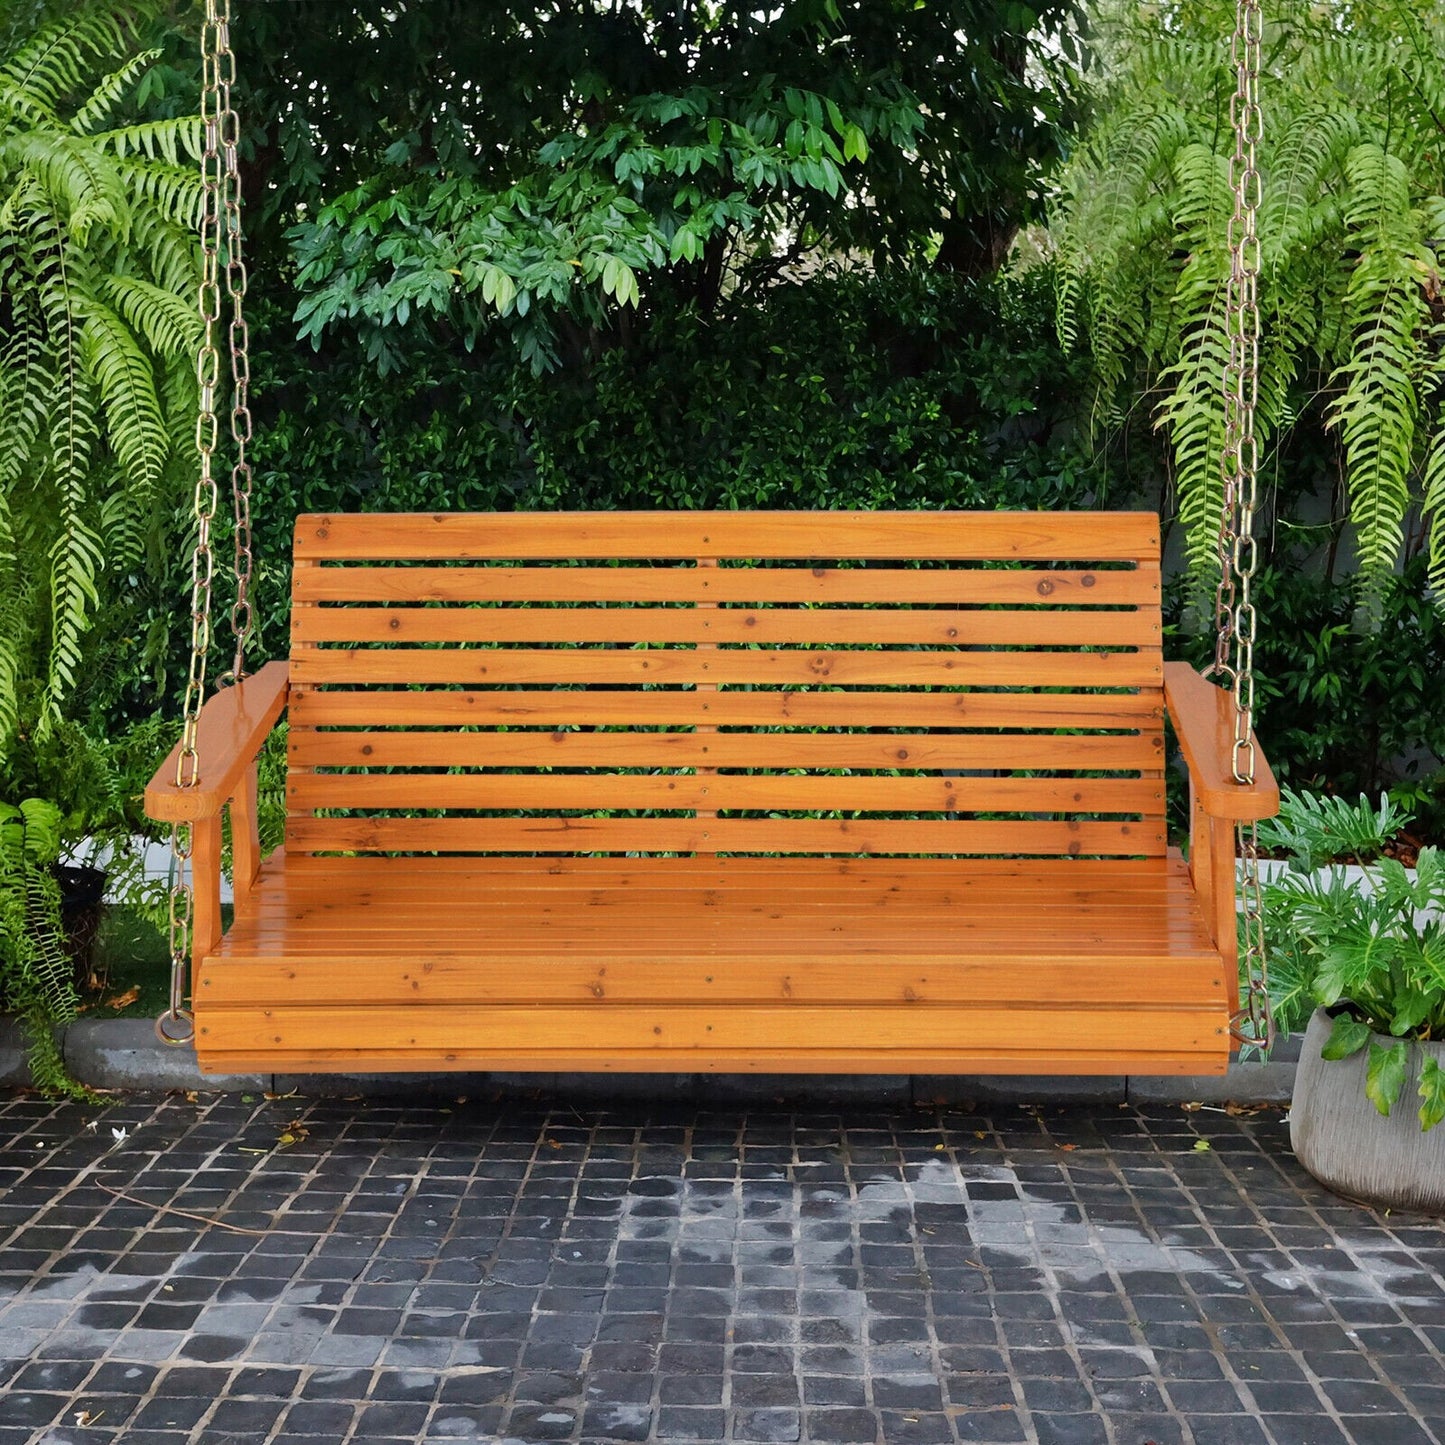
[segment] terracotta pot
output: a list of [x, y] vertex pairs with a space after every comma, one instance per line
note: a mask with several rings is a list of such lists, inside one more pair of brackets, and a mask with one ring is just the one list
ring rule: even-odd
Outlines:
[[[1422, 1059], [1430, 1054], [1445, 1063], [1445, 1042], [1417, 1043], [1410, 1045], [1405, 1085], [1389, 1116], [1381, 1116], [1364, 1092], [1369, 1046], [1347, 1059], [1327, 1062], [1320, 1054], [1334, 1024], [1321, 1008], [1313, 1015], [1302, 1047], [1290, 1117], [1290, 1142], [1302, 1166], [1321, 1183], [1343, 1195], [1388, 1207], [1435, 1213], [1445, 1212], [1445, 1122], [1426, 1133], [1419, 1124], [1418, 1073]], [[1387, 1037], [1375, 1036], [1383, 1044], [1398, 1042]]]

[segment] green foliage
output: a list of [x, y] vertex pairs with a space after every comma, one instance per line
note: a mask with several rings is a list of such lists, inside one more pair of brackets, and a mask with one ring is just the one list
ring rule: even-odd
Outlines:
[[75, 1019], [77, 1006], [72, 963], [64, 947], [59, 884], [55, 870], [61, 847], [61, 815], [56, 806], [42, 799], [26, 798], [17, 805], [0, 802], [0, 1008], [17, 1016], [26, 1034], [31, 1075], [36, 1086], [50, 1092], [73, 1092], [75, 1088], [66, 1071], [54, 1031]]
[[0, 54], [0, 759], [13, 747], [25, 698], [38, 693], [35, 721], [42, 732], [53, 726], [86, 667], [85, 637], [102, 605], [106, 571], [133, 570], [164, 528], [175, 475], [177, 443], [191, 434], [195, 395], [190, 380], [198, 324], [184, 299], [197, 284], [192, 233], [199, 217], [199, 183], [193, 166], [180, 163], [198, 157], [199, 125], [194, 119], [132, 124], [134, 91], [157, 52], [139, 48], [137, 28], [150, 11], [117, 18], [111, 5], [91, 0], [32, 33], [2, 32], [6, 47]]
[[758, 296], [792, 268], [847, 254], [980, 273], [998, 266], [1020, 221], [1034, 213], [1041, 165], [1059, 154], [1068, 95], [1066, 3], [1002, 7], [975, 0], [792, 0], [766, 11], [735, 2], [686, 7], [663, 4], [494, 7], [485, 18], [451, 0], [398, 6], [369, 3], [290, 6], [280, 24], [258, 13], [257, 100], [262, 125], [275, 125], [282, 143], [264, 145], [280, 214], [303, 215], [292, 232], [302, 335], [317, 343], [333, 327], [356, 331], [383, 372], [404, 368], [421, 331], [447, 347], [474, 345], [491, 330], [510, 338], [538, 373], [568, 366], [633, 336], [686, 295], [706, 317], [734, 290]]
[[707, 320], [684, 301], [630, 351], [609, 352], [589, 368], [538, 379], [515, 354], [433, 355], [380, 387], [359, 343], [330, 342], [317, 361], [296, 352], [280, 309], [258, 309], [253, 326], [260, 407], [256, 445], [259, 653], [280, 656], [287, 647], [291, 534], [296, 512], [334, 510], [621, 508], [1065, 507], [1085, 505], [1107, 492], [1106, 473], [1083, 453], [1074, 409], [1086, 375], [1083, 359], [1066, 363], [1038, 318], [1051, 293], [1044, 274], [1006, 283], [906, 272], [883, 277], [819, 274], [805, 284], [775, 288], [764, 306], [733, 298]]
[[[1445, 585], [1445, 364], [1440, 296], [1440, 248], [1445, 242], [1445, 154], [1439, 146], [1439, 101], [1445, 97], [1445, 9], [1438, 0], [1334, 0], [1269, 10], [1261, 91], [1266, 121], [1258, 166], [1263, 176], [1259, 435], [1263, 441], [1313, 415], [1312, 398], [1325, 398], [1324, 423], [1337, 436], [1367, 601], [1421, 540], [1406, 538], [1413, 508], [1422, 507], [1434, 586]], [[1084, 332], [1097, 365], [1099, 413], [1116, 421], [1143, 395], [1155, 398], [1155, 421], [1168, 432], [1189, 561], [1200, 584], [1217, 570], [1214, 539], [1220, 509], [1227, 228], [1233, 204], [1229, 186], [1232, 5], [1223, 0], [1180, 0], [1147, 8], [1121, 0], [1096, 7], [1095, 116], [1063, 175], [1056, 226], [1065, 279], [1059, 294], [1059, 330], [1069, 343]]]
[[[1400, 1096], [1409, 1071], [1408, 1040], [1445, 1040], [1445, 852], [1422, 848], [1413, 873], [1389, 857], [1365, 864], [1363, 880], [1348, 877], [1341, 865], [1319, 866], [1321, 860], [1346, 854], [1363, 858], [1377, 851], [1403, 821], [1386, 803], [1375, 810], [1363, 796], [1356, 806], [1284, 792], [1280, 820], [1261, 828], [1262, 842], [1291, 851], [1290, 869], [1265, 884], [1263, 904], [1276, 1021], [1282, 1032], [1298, 1031], [1316, 1006], [1330, 1010], [1335, 1022], [1322, 1052], [1328, 1061], [1353, 1057], [1369, 1045], [1365, 1091], [1381, 1114], [1388, 1114]], [[1438, 1071], [1421, 1069], [1421, 1127], [1430, 1128], [1444, 1116]]]
[[1360, 864], [1375, 860], [1410, 820], [1409, 815], [1395, 806], [1387, 795], [1382, 795], [1378, 810], [1363, 795], [1356, 804], [1344, 798], [1297, 793], [1287, 787], [1281, 790], [1280, 814], [1259, 824], [1259, 842], [1269, 849], [1286, 851], [1294, 869], [1306, 873], [1331, 862], [1344, 861]]

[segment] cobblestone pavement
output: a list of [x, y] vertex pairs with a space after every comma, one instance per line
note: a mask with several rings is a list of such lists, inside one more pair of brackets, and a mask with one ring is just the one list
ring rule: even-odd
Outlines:
[[935, 1442], [1030, 1441], [1048, 1445], [1410, 1445], [1445, 1442], [1445, 1237], [1431, 1220], [1381, 1216], [1335, 1199], [1304, 1178], [1288, 1152], [1282, 1113], [1138, 1108], [814, 1113], [612, 1110], [203, 1096], [133, 1098], [102, 1108], [0, 1099], [0, 1445], [114, 1441], [124, 1445], [328, 1445], [455, 1440]]

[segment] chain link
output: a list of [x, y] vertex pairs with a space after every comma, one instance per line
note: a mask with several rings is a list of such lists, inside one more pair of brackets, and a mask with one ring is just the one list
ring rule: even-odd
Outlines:
[[[1263, 191], [1256, 150], [1263, 132], [1257, 85], [1262, 63], [1262, 0], [1238, 0], [1231, 52], [1237, 89], [1230, 102], [1230, 117], [1236, 143], [1228, 172], [1235, 205], [1229, 222], [1228, 355], [1224, 378], [1223, 494], [1218, 552], [1220, 575], [1215, 604], [1217, 639], [1213, 672], [1228, 684], [1235, 705], [1232, 769], [1236, 783], [1253, 784], [1258, 761], [1252, 726], [1255, 703], [1254, 650], [1258, 623], [1252, 588], [1259, 557], [1254, 531], [1258, 499], [1258, 444], [1256, 434], [1260, 325], [1257, 288], [1262, 256], [1256, 222]], [[1241, 822], [1237, 830], [1242, 879], [1244, 1007], [1231, 1019], [1231, 1034], [1238, 1043], [1267, 1050], [1274, 1038], [1263, 924], [1256, 824]]]
[[[204, 330], [197, 360], [198, 406], [196, 441], [199, 464], [193, 499], [197, 529], [192, 553], [190, 658], [183, 704], [183, 729], [175, 780], [179, 788], [200, 783], [198, 731], [212, 637], [211, 619], [215, 570], [213, 531], [219, 500], [215, 471], [219, 434], [217, 394], [220, 383], [219, 334], [224, 252], [224, 287], [231, 301], [229, 332], [232, 384], [230, 425], [237, 452], [231, 475], [235, 520], [236, 599], [231, 616], [237, 639], [232, 670], [222, 680], [238, 680], [243, 674], [244, 651], [252, 627], [249, 588], [252, 569], [250, 511], [251, 471], [245, 452], [250, 436], [248, 341], [242, 307], [247, 278], [241, 254], [240, 193], [237, 157], [238, 121], [230, 100], [235, 67], [229, 39], [229, 0], [207, 0], [201, 36], [202, 64], [201, 114], [204, 137], [202, 160], [201, 277], [197, 301]], [[171, 975], [168, 1009], [156, 1023], [157, 1035], [168, 1044], [184, 1044], [195, 1034], [191, 1013], [183, 1007], [192, 946], [194, 901], [190, 873], [192, 829], [183, 823], [172, 826], [171, 843], [174, 859], [169, 912]]]

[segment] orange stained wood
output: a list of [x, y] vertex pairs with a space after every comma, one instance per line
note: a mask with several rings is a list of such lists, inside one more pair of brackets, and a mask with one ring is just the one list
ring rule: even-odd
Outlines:
[[1166, 665], [1165, 700], [1189, 769], [1194, 795], [1205, 812], [1215, 818], [1248, 821], [1272, 817], [1278, 811], [1279, 789], [1262, 749], [1255, 745], [1255, 775], [1252, 784], [1236, 783], [1233, 771], [1235, 716], [1231, 693], [1209, 682], [1186, 663], [1170, 663]]
[[160, 822], [181, 822], [217, 816], [240, 787], [263, 742], [286, 707], [288, 685], [286, 663], [272, 661], [241, 682], [221, 690], [208, 700], [200, 721], [197, 744], [200, 761], [199, 781], [193, 786], [179, 787], [176, 780], [181, 743], [177, 744], [145, 790], [146, 815]]
[[[843, 513], [308, 516], [297, 519], [291, 658], [209, 701], [202, 727], [203, 792], [154, 783], [147, 796], [161, 815], [197, 819], [206, 900], [219, 896], [219, 811], [229, 800], [242, 834], [236, 920], [224, 938], [209, 900], [197, 936], [198, 1051], [205, 1069], [550, 1069], [1212, 1073], [1224, 1068], [1234, 965], [1222, 882], [1233, 863], [1225, 820], [1270, 805], [1272, 780], [1248, 791], [1232, 785], [1216, 688], [1162, 662], [1158, 525], [1150, 514]], [[286, 847], [256, 869], [253, 758], [282, 708], [289, 707]], [[1165, 690], [1197, 789], [1194, 868], [1167, 851], [1163, 782]]]

